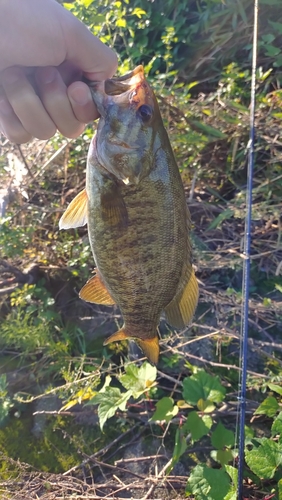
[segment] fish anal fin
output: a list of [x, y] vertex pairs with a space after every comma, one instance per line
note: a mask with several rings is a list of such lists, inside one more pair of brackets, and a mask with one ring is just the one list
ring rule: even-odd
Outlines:
[[73, 199], [60, 219], [59, 224], [59, 229], [66, 229], [75, 228], [83, 226], [87, 223], [87, 209], [88, 199], [85, 188]]
[[157, 334], [154, 338], [142, 339], [129, 335], [125, 329], [123, 328], [117, 332], [113, 334], [107, 339], [104, 342], [104, 346], [112, 342], [118, 341], [129, 340], [134, 340], [142, 350], [150, 362], [154, 365], [158, 364], [159, 352], [159, 342]]
[[79, 296], [82, 299], [88, 302], [106, 305], [113, 305], [116, 303], [110, 295], [106, 287], [98, 273], [90, 278], [80, 291]]
[[199, 295], [197, 279], [196, 278], [193, 269], [186, 285], [179, 295], [178, 293], [165, 309], [166, 318], [168, 323], [172, 326], [176, 328], [183, 328], [189, 324], [193, 317], [198, 301], [198, 295]]

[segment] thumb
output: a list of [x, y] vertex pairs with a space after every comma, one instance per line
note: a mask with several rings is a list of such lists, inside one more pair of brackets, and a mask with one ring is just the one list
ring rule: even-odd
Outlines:
[[65, 11], [68, 15], [67, 23], [62, 26], [64, 34], [66, 46], [66, 60], [70, 61], [83, 72], [84, 76], [91, 80], [104, 80], [113, 76], [117, 68], [118, 63], [116, 53], [104, 44], [88, 30], [86, 26], [71, 14], [69, 12]]

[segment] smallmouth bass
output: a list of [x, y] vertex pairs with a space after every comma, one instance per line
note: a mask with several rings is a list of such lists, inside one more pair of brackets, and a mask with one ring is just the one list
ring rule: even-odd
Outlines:
[[198, 301], [198, 287], [192, 266], [191, 247], [189, 236], [191, 223], [181, 178], [167, 134], [165, 130], [155, 96], [144, 76], [143, 66], [139, 66], [131, 72], [119, 78], [114, 78], [101, 82], [91, 82], [90, 86], [93, 99], [101, 115], [96, 134], [92, 140], [88, 155], [86, 179], [86, 189], [79, 193], [70, 204], [60, 220], [60, 229], [79, 227], [87, 223], [89, 238], [96, 266], [96, 273], [81, 290], [80, 297], [86, 301], [107, 305], [118, 304], [124, 320], [123, 327], [107, 339], [103, 344], [134, 338], [152, 364], [157, 364], [159, 355], [159, 344], [157, 329], [163, 310], [169, 324], [176, 328], [183, 328], [191, 321]]

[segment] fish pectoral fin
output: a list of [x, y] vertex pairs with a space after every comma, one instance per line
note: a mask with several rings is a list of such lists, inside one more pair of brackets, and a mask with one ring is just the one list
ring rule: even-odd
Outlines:
[[87, 209], [88, 199], [87, 194], [85, 188], [73, 199], [60, 219], [59, 224], [59, 229], [66, 229], [75, 228], [83, 226], [87, 223]]
[[99, 274], [97, 273], [87, 281], [88, 282], [84, 285], [79, 294], [80, 298], [88, 302], [99, 304], [108, 305], [114, 305], [115, 302], [109, 293]]
[[142, 350], [150, 362], [155, 365], [158, 363], [159, 353], [159, 342], [157, 334], [154, 338], [143, 339], [137, 338], [128, 334], [126, 330], [123, 328], [110, 336], [109, 338], [104, 341], [104, 346], [112, 342], [118, 341], [129, 340], [134, 340]]
[[165, 313], [167, 321], [170, 325], [176, 328], [183, 328], [189, 324], [194, 314], [198, 301], [198, 295], [199, 295], [197, 279], [196, 278], [193, 269], [189, 279], [189, 280], [181, 294], [177, 294], [174, 298], [165, 309]]
[[126, 227], [128, 224], [128, 215], [126, 206], [117, 186], [113, 183], [110, 184], [112, 185], [108, 185], [106, 190], [101, 194], [101, 201], [102, 217], [104, 221], [108, 224], [112, 226], [116, 226], [117, 225]]

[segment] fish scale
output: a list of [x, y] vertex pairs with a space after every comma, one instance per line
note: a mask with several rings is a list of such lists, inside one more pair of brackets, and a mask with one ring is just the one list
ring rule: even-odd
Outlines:
[[159, 343], [157, 329], [161, 313], [165, 312], [168, 321], [173, 327], [182, 328], [191, 321], [198, 299], [198, 287], [192, 265], [191, 247], [189, 238], [190, 226], [190, 217], [179, 172], [154, 94], [144, 77], [143, 67], [139, 66], [128, 75], [103, 82], [92, 82], [90, 86], [94, 101], [101, 115], [96, 136], [93, 140], [88, 155], [86, 181], [86, 189], [76, 197], [67, 209], [60, 222], [60, 228], [78, 227], [87, 221], [89, 238], [96, 266], [96, 273], [81, 290], [80, 295], [84, 300], [109, 305], [118, 304], [124, 320], [124, 326], [104, 343], [134, 338], [152, 363], [157, 363], [159, 354]]

